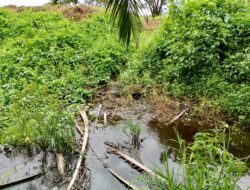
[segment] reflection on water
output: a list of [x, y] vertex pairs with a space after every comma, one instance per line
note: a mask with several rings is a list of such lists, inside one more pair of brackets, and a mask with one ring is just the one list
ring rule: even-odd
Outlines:
[[[90, 134], [89, 143], [90, 147], [87, 153], [85, 163], [91, 173], [90, 189], [94, 190], [105, 189], [127, 189], [113, 176], [109, 172], [100, 162], [95, 155], [96, 153], [99, 158], [116, 172], [127, 180], [139, 187], [144, 187], [145, 185], [141, 180], [141, 174], [130, 166], [120, 158], [117, 155], [107, 154], [104, 142], [108, 141], [125, 146], [129, 146], [130, 139], [128, 132], [124, 134], [124, 130], [128, 130], [128, 125], [126, 120], [121, 120], [104, 128], [101, 124], [98, 128], [90, 127]], [[166, 147], [173, 147], [178, 148], [178, 145], [176, 141], [175, 127], [177, 128], [182, 138], [191, 143], [194, 139], [194, 135], [198, 132], [206, 130], [206, 128], [192, 122], [180, 123], [176, 122], [174, 125], [166, 126], [156, 120], [146, 121], [137, 119], [135, 121], [139, 123], [142, 128], [141, 138], [143, 139], [140, 150], [138, 154], [142, 162], [149, 168], [154, 169], [156, 165], [162, 167], [161, 156]], [[43, 156], [42, 151], [30, 157], [26, 157], [21, 154], [10, 158], [4, 153], [0, 153], [0, 182], [2, 178], [6, 182], [25, 175], [29, 175], [33, 173], [41, 170], [41, 165]], [[250, 153], [249, 131], [241, 131], [238, 133], [232, 133], [233, 145], [230, 149], [230, 151], [239, 157], [247, 157]], [[180, 166], [175, 161], [173, 154], [172, 154], [168, 161], [170, 168], [174, 168], [175, 173], [180, 172]], [[16, 186], [16, 189], [20, 188], [27, 189], [28, 186], [32, 185], [41, 184], [39, 181], [37, 184], [35, 179], [34, 181]], [[241, 179], [243, 184], [250, 184], [250, 180], [249, 176], [246, 176]], [[49, 172], [51, 175], [56, 176], [54, 172]], [[51, 162], [55, 162], [55, 158], [53, 158]], [[95, 154], [91, 151], [92, 148], [95, 152]], [[45, 185], [44, 188], [39, 189], [46, 189]]]
[[[175, 124], [167, 126], [157, 120], [150, 120], [149, 125], [152, 129], [156, 131], [159, 137], [160, 141], [163, 145], [170, 146], [177, 148], [178, 146], [175, 130], [175, 128], [179, 130], [178, 131], [182, 138], [187, 142], [193, 142], [195, 134], [198, 132], [204, 131], [208, 131], [209, 130], [207, 126], [201, 126], [200, 124], [193, 122], [176, 122]], [[247, 158], [250, 154], [250, 131], [248, 130], [237, 130], [237, 132], [236, 133], [234, 129], [233, 132], [230, 132], [231, 140], [231, 145], [229, 149], [229, 151], [239, 158]], [[250, 159], [249, 160], [248, 158], [247, 163], [250, 168]]]

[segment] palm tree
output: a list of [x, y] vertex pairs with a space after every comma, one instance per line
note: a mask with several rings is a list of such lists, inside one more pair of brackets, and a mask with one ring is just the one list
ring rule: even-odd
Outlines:
[[139, 41], [139, 35], [142, 30], [143, 26], [140, 17], [141, 10], [144, 8], [143, 3], [139, 0], [108, 0], [106, 11], [111, 10], [111, 21], [113, 25], [114, 25], [117, 20], [117, 22], [119, 33], [119, 39], [128, 46], [131, 38], [131, 33], [137, 45]]
[[[131, 38], [131, 34], [132, 34], [137, 45], [138, 45], [139, 39], [139, 35], [143, 28], [143, 26], [140, 17], [140, 13], [144, 14], [143, 13], [142, 11], [145, 7], [150, 11], [151, 11], [152, 16], [155, 16], [160, 14], [162, 9], [163, 4], [166, 3], [166, 0], [107, 0], [107, 6], [106, 11], [111, 10], [111, 21], [113, 25], [117, 21], [119, 32], [119, 39], [128, 46]], [[146, 18], [145, 16], [146, 20], [147, 22], [147, 16]]]

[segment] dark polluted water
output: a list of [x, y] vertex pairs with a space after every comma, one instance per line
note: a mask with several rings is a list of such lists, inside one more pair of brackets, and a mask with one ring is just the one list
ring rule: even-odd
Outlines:
[[[120, 183], [103, 165], [97, 158], [97, 157], [101, 159], [107, 167], [109, 167], [125, 179], [141, 189], [144, 188], [148, 188], [143, 181], [143, 177], [138, 171], [134, 169], [127, 163], [116, 155], [111, 154], [107, 154], [106, 149], [104, 142], [110, 142], [121, 145], [124, 147], [129, 147], [131, 140], [129, 136], [128, 123], [127, 121], [120, 121], [115, 124], [102, 128], [92, 128], [90, 133], [90, 137], [89, 146], [95, 151], [89, 150], [86, 159], [86, 167], [90, 168], [91, 174], [91, 189], [96, 190], [101, 189], [105, 190], [112, 189], [128, 189]], [[155, 131], [153, 130], [143, 122], [139, 120], [137, 120], [143, 130], [140, 136], [142, 140], [139, 151], [133, 157], [138, 159], [149, 168], [153, 169], [157, 166], [162, 167], [161, 159], [161, 155], [165, 148], [161, 143]], [[178, 169], [178, 164], [173, 161], [173, 159], [169, 159], [170, 167], [174, 167], [177, 172]]]
[[[91, 190], [106, 189], [127, 189], [113, 176], [109, 172], [97, 158], [98, 157], [102, 159], [106, 166], [111, 168], [128, 181], [140, 188], [147, 187], [145, 183], [141, 182], [142, 177], [140, 173], [129, 166], [129, 165], [116, 155], [111, 154], [107, 154], [104, 142], [108, 141], [128, 147], [131, 140], [127, 133], [129, 133], [127, 120], [122, 120], [111, 125], [104, 127], [100, 125], [96, 128], [91, 128], [90, 137], [90, 146], [95, 152], [94, 154], [92, 150], [87, 151], [86, 165], [91, 171]], [[176, 133], [174, 128], [177, 128], [180, 135], [187, 142], [192, 142], [196, 133], [203, 131], [207, 128], [205, 128], [196, 123], [176, 123], [167, 127], [162, 123], [156, 120], [147, 120], [137, 118], [132, 121], [139, 123], [142, 129], [141, 139], [143, 139], [138, 155], [133, 157], [139, 157], [142, 163], [150, 169], [154, 169], [158, 167], [164, 169], [161, 159], [162, 153], [167, 150], [169, 154], [168, 160], [170, 169], [174, 169], [175, 174], [177, 177], [181, 175], [181, 167], [177, 162], [175, 155], [174, 148], [178, 148]], [[239, 186], [243, 189], [250, 187], [250, 178], [248, 174], [242, 178]], [[242, 151], [236, 152], [231, 148], [231, 152], [237, 156], [241, 157], [245, 157], [245, 155], [249, 154], [250, 149], [245, 149], [244, 153]], [[243, 141], [237, 135], [233, 136], [235, 142]], [[241, 132], [241, 137], [247, 138], [249, 134]], [[245, 148], [249, 146], [248, 141], [240, 148]]]
[[[202, 126], [199, 124], [195, 122], [177, 122], [171, 125], [167, 126], [157, 120], [150, 120], [148, 124], [156, 133], [159, 139], [161, 144], [167, 146], [178, 148], [178, 143], [176, 142], [177, 140], [175, 129], [178, 129], [178, 132], [183, 139], [188, 143], [193, 142], [195, 134], [199, 132], [212, 130], [212, 128], [208, 128], [207, 126]], [[250, 154], [250, 130], [241, 130], [237, 129], [239, 130], [232, 130], [232, 132], [226, 132], [230, 137], [231, 146], [229, 147], [229, 151], [234, 155], [239, 158], [243, 158], [241, 159], [247, 158]], [[250, 168], [250, 159], [245, 159], [249, 168]]]
[[[143, 180], [141, 173], [134, 169], [127, 163], [117, 155], [107, 153], [105, 142], [111, 142], [123, 146], [127, 154], [135, 158], [151, 169], [159, 167], [163, 170], [163, 165], [161, 161], [162, 152], [167, 148], [169, 152], [169, 156], [168, 160], [170, 168], [175, 170], [175, 175], [181, 174], [181, 168], [176, 161], [173, 147], [178, 148], [174, 127], [176, 127], [182, 137], [188, 142], [192, 142], [194, 135], [199, 132], [206, 129], [193, 122], [183, 124], [178, 122], [173, 125], [167, 126], [156, 120], [152, 120], [148, 118], [140, 117], [140, 119], [131, 115], [131, 118], [141, 126], [142, 132], [140, 136], [141, 142], [140, 149], [135, 152], [129, 151], [131, 140], [129, 133], [128, 123], [129, 121], [125, 119], [113, 122], [106, 126], [102, 125], [103, 121], [99, 121], [99, 123], [96, 127], [93, 121], [90, 126], [89, 147], [85, 159], [85, 165], [89, 170], [90, 176], [84, 189], [101, 190], [128, 189], [108, 171], [106, 167], [110, 168], [123, 178], [141, 189], [144, 188], [150, 189]], [[0, 184], [4, 183], [35, 174], [41, 171], [44, 155], [42, 151], [34, 152], [32, 156], [27, 156], [27, 154], [17, 153], [8, 153], [8, 151], [2, 151], [0, 154]], [[24, 189], [53, 189], [49, 187], [56, 186], [59, 177], [56, 168], [56, 162], [54, 154], [49, 154], [46, 168], [50, 169], [46, 176], [35, 180], [23, 183], [7, 189], [21, 190]], [[235, 146], [231, 148], [232, 153], [239, 157], [244, 157], [250, 154], [249, 132], [245, 131], [241, 131], [241, 135], [233, 134], [232, 138], [235, 140]], [[244, 189], [250, 188], [250, 179], [247, 174], [241, 180], [240, 186]]]

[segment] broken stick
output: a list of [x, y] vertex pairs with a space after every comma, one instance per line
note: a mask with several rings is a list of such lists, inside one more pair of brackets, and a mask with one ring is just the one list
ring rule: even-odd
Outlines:
[[168, 126], [172, 124], [177, 120], [183, 116], [189, 109], [190, 108], [187, 108], [185, 109], [179, 114], [169, 122], [165, 125]]
[[56, 156], [58, 170], [61, 176], [63, 176], [65, 172], [65, 162], [64, 157], [62, 153], [57, 153]]
[[99, 117], [102, 106], [100, 103], [98, 110], [95, 122], [94, 127], [96, 127], [98, 122], [98, 117]]
[[67, 189], [68, 190], [70, 190], [73, 186], [77, 177], [77, 176], [79, 172], [80, 167], [83, 159], [83, 155], [86, 148], [88, 139], [89, 131], [88, 129], [89, 123], [86, 113], [84, 110], [80, 110], [80, 114], [84, 122], [84, 137], [81, 139], [83, 140], [82, 147], [81, 149], [79, 158], [77, 163], [76, 168], [74, 172], [73, 176]]
[[0, 184], [0, 189], [6, 188], [17, 184], [26, 182], [34, 179], [39, 177], [44, 173], [37, 173], [39, 174], [35, 174], [31, 176], [17, 180], [6, 184]]
[[104, 125], [107, 125], [107, 115], [105, 111], [103, 114], [104, 121]]

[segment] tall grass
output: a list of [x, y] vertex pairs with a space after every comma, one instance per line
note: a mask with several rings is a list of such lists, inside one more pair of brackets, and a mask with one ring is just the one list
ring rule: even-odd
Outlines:
[[247, 170], [246, 164], [241, 160], [234, 157], [228, 150], [230, 139], [225, 133], [222, 129], [217, 129], [210, 133], [206, 132], [202, 133], [198, 133], [195, 137], [194, 142], [188, 145], [183, 141], [177, 131], [177, 134], [179, 146], [179, 162], [181, 166], [180, 173], [182, 174], [177, 174], [177, 172], [170, 168], [167, 157], [165, 155], [164, 164], [164, 170], [160, 169], [156, 170], [156, 173], [162, 178], [150, 178], [146, 180], [153, 189], [188, 190], [200, 189], [219, 190], [227, 190], [240, 189], [237, 186], [237, 182], [239, 179]]
[[130, 133], [132, 137], [132, 145], [136, 148], [138, 148], [140, 143], [139, 142], [139, 137], [141, 133], [141, 128], [139, 124], [134, 122], [130, 122], [129, 125]]

